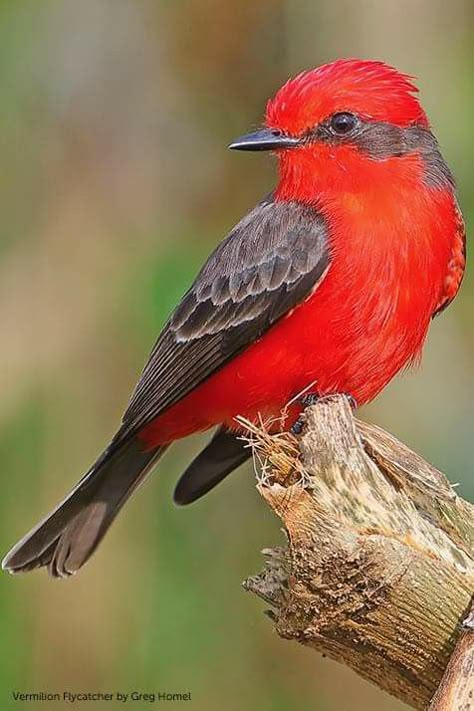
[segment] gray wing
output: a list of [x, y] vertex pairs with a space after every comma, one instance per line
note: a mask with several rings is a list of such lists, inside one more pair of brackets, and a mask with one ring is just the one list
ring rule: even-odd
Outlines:
[[249, 213], [231, 232], [210, 257], [165, 326], [144, 369], [123, 419], [121, 435], [137, 431], [190, 392], [237, 354], [255, 341], [282, 316], [301, 302], [314, 290], [326, 274], [330, 262], [326, 221], [316, 209], [296, 202], [277, 202], [270, 196]]

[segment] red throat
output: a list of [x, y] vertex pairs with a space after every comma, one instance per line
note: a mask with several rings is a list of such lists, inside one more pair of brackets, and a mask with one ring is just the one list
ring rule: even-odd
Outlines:
[[325, 203], [341, 202], [349, 201], [362, 207], [368, 203], [393, 204], [399, 194], [410, 193], [423, 187], [425, 166], [418, 153], [410, 153], [405, 156], [376, 161], [350, 146], [333, 147], [323, 145], [302, 147], [296, 150], [282, 152], [279, 156], [279, 181], [276, 191], [277, 198], [285, 200], [296, 200], [321, 206]]

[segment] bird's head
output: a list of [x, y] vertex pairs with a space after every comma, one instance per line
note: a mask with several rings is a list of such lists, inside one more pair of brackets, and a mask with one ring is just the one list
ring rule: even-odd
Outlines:
[[237, 150], [261, 151], [268, 150], [278, 153], [280, 168], [280, 184], [278, 189], [284, 197], [310, 197], [316, 191], [336, 189], [349, 191], [366, 190], [368, 181], [376, 182], [387, 177], [394, 181], [398, 177], [408, 182], [418, 180], [426, 173], [426, 179], [435, 182], [451, 181], [450, 174], [440, 154], [436, 140], [430, 131], [427, 117], [417, 97], [417, 90], [410, 77], [381, 62], [347, 59], [334, 62], [300, 74], [286, 83], [268, 103], [264, 127], [233, 142], [230, 147]]

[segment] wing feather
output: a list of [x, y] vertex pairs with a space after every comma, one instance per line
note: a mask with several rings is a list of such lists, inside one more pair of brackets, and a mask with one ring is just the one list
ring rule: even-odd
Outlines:
[[234, 356], [257, 339], [283, 315], [303, 301], [317, 286], [327, 272], [330, 262], [326, 221], [316, 209], [296, 202], [278, 202], [271, 196], [261, 203], [236, 226], [210, 257], [168, 321], [150, 355], [123, 419], [122, 434], [135, 432], [185, 396]]

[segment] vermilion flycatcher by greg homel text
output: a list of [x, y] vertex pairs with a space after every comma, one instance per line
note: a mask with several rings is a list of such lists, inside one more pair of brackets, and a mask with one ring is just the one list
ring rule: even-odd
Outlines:
[[[459, 290], [465, 263], [465, 229], [456, 199], [453, 177], [442, 156], [410, 78], [377, 61], [341, 60], [304, 73], [287, 82], [268, 104], [264, 128], [236, 140], [230, 147], [237, 150], [276, 152], [280, 177], [276, 188], [239, 222], [212, 254], [166, 324], [153, 349], [114, 439], [66, 499], [7, 554], [2, 567], [14, 573], [48, 565], [51, 575], [63, 577], [75, 573], [90, 557], [124, 503], [144, 480], [171, 441], [217, 426], [215, 435], [182, 476], [175, 491], [175, 501], [183, 505], [200, 497], [251, 455], [239, 438], [235, 417], [272, 419], [277, 426], [291, 427], [304, 405], [295, 396], [310, 388], [315, 397], [339, 392], [349, 395], [360, 405], [373, 399], [401, 368], [418, 359], [432, 318], [446, 308]], [[284, 424], [279, 418], [283, 408], [291, 401]]]

